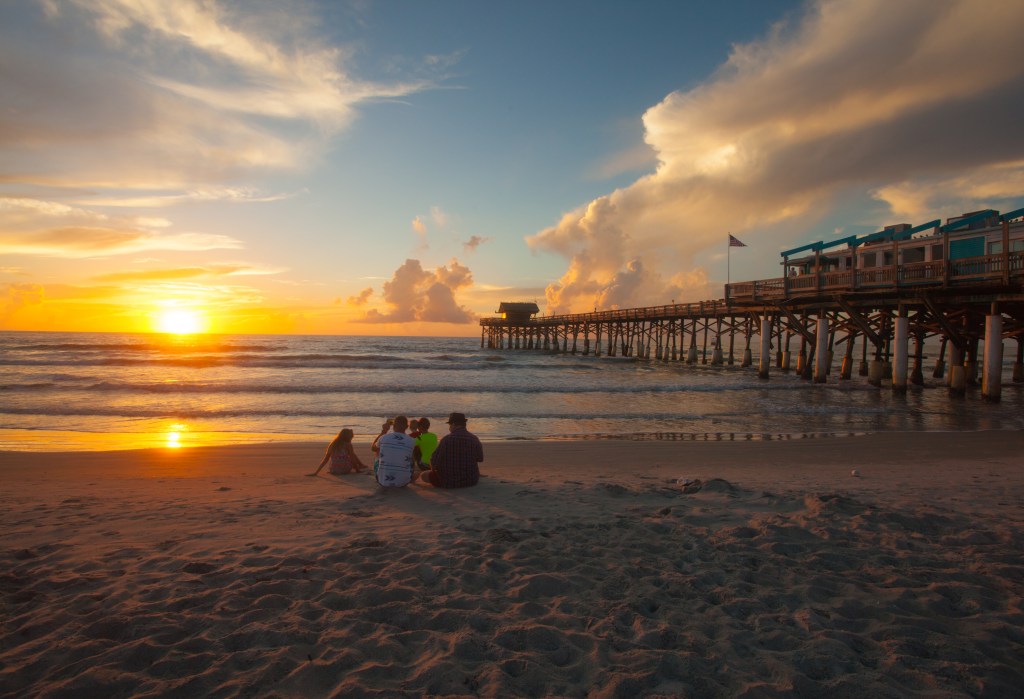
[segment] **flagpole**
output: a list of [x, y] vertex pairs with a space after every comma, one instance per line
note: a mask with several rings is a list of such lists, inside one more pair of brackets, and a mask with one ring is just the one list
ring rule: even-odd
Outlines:
[[727, 288], [731, 281], [731, 248], [732, 246], [730, 238], [727, 238]]

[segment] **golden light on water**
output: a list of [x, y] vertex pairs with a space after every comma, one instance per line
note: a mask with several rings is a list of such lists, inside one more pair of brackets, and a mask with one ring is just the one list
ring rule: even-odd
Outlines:
[[187, 432], [188, 428], [187, 425], [181, 424], [175, 424], [170, 426], [169, 430], [166, 434], [166, 440], [165, 447], [171, 449], [178, 449], [182, 448], [182, 433]]

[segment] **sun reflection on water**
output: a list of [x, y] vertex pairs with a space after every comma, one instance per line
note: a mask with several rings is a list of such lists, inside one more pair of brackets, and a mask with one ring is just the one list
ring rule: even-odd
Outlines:
[[172, 424], [166, 434], [166, 440], [165, 447], [171, 449], [179, 449], [183, 447], [181, 434], [188, 431], [188, 426], [183, 424]]

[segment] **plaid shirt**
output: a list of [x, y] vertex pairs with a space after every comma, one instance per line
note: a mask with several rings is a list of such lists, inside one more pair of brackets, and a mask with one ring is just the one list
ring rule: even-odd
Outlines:
[[481, 441], [464, 427], [457, 427], [441, 439], [431, 459], [432, 470], [437, 473], [440, 481], [437, 485], [443, 488], [456, 488], [476, 485], [480, 475], [478, 463], [484, 460]]

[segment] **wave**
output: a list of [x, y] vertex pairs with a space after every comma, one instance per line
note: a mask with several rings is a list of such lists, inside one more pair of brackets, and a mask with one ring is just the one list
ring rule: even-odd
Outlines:
[[389, 368], [395, 365], [414, 361], [407, 358], [384, 355], [307, 354], [274, 356], [200, 355], [185, 357], [134, 357], [82, 356], [71, 358], [52, 357], [43, 359], [7, 357], [0, 360], [0, 366], [54, 366], [141, 367], [149, 366], [158, 367], [205, 368], [215, 367], [256, 368], [340, 368], [351, 366]]
[[[364, 383], [314, 385], [290, 383], [286, 384], [231, 384], [191, 382], [186, 383], [168, 382], [153, 383], [141, 382], [102, 381], [77, 385], [67, 383], [41, 382], [16, 386], [2, 386], [0, 390], [29, 393], [59, 390], [67, 397], [72, 392], [123, 393], [136, 393], [165, 395], [208, 394], [305, 394], [322, 396], [332, 394], [415, 394], [438, 393], [507, 394], [648, 394], [690, 393], [703, 394], [766, 388], [758, 384], [725, 384], [691, 385], [671, 384], [649, 385], [626, 384], [616, 386], [606, 385], [571, 385], [557, 386], [549, 384], [529, 386], [518, 385], [496, 386], [486, 382], [474, 383], [428, 385], [424, 384]], [[789, 386], [777, 386], [776, 390], [789, 390]]]
[[[190, 408], [170, 409], [159, 406], [97, 406], [93, 407], [77, 406], [55, 406], [43, 412], [28, 408], [2, 408], [0, 415], [37, 415], [47, 417], [95, 417], [137, 419], [142, 418], [188, 420], [245, 418], [295, 418], [326, 417], [335, 418], [346, 415], [361, 415], [358, 411], [323, 408], [234, 408], [202, 409]], [[661, 412], [622, 412], [609, 405], [607, 413], [594, 413], [586, 414], [549, 411], [543, 412], [486, 411], [474, 412], [473, 420], [560, 420], [577, 422], [591, 420], [642, 421], [671, 420], [703, 420], [708, 417], [705, 413]], [[394, 411], [384, 411], [388, 414]]]
[[113, 351], [132, 352], [191, 353], [199, 351], [210, 353], [251, 352], [270, 352], [279, 351], [278, 347], [254, 344], [250, 345], [229, 343], [221, 344], [198, 343], [194, 344], [139, 343], [127, 342], [94, 343], [69, 343], [10, 345], [4, 348], [9, 352], [21, 351], [32, 352], [109, 352]]
[[[391, 355], [356, 355], [316, 354], [311, 355], [253, 356], [230, 356], [200, 355], [188, 357], [125, 357], [93, 356], [33, 358], [0, 357], [0, 366], [27, 367], [170, 367], [189, 369], [221, 368], [250, 369], [339, 369], [350, 368], [387, 370], [402, 367], [428, 370], [441, 369], [448, 371], [511, 371], [521, 367], [484, 358], [457, 361], [436, 360], [431, 361]], [[528, 367], [529, 372], [544, 372], [592, 373], [596, 368], [537, 365]]]

